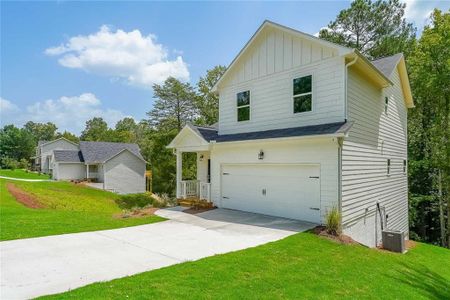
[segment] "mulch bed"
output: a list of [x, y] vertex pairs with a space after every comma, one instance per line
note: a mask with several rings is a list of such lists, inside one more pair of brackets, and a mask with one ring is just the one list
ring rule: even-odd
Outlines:
[[317, 226], [311, 230], [313, 233], [322, 237], [344, 244], [359, 244], [350, 237], [346, 235], [342, 234], [336, 236], [336, 235], [329, 234], [326, 230], [325, 226]]
[[125, 212], [118, 214], [117, 214], [113, 217], [118, 218], [137, 218], [149, 216], [154, 214], [159, 208], [149, 207], [150, 208], [145, 208], [131, 211], [129, 212]]
[[196, 208], [193, 207], [183, 210], [184, 213], [195, 214], [193, 215], [200, 213], [201, 213], [212, 210], [216, 209], [216, 207], [204, 208]]
[[17, 201], [26, 207], [35, 209], [44, 208], [45, 206], [40, 203], [35, 196], [28, 193], [19, 188], [15, 185], [12, 183], [7, 183], [6, 186], [9, 192], [16, 200]]

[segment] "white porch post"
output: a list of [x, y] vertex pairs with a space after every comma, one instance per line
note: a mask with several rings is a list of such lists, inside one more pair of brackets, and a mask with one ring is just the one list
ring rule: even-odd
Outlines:
[[177, 148], [176, 153], [176, 195], [179, 200], [182, 197], [181, 192], [182, 171], [182, 151], [179, 151]]
[[89, 179], [89, 166], [90, 165], [86, 164], [86, 179]]

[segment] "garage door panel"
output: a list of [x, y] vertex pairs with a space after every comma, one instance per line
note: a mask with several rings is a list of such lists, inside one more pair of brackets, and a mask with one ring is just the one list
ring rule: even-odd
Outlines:
[[305, 220], [313, 222], [320, 222], [320, 211], [316, 210], [320, 205], [320, 180], [319, 176], [320, 170], [319, 165], [276, 165], [263, 164], [259, 165], [224, 165], [222, 175], [222, 207], [284, 217]]

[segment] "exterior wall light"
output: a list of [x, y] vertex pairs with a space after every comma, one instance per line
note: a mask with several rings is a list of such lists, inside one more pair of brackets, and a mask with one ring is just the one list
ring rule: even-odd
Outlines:
[[204, 155], [202, 154], [200, 154], [199, 159], [199, 161], [203, 161]]
[[258, 159], [260, 160], [264, 159], [264, 154], [263, 150], [260, 150], [259, 154], [258, 155]]

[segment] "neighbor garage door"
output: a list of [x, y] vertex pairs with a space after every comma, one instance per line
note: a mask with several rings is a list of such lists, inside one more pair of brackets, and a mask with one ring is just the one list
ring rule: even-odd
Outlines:
[[320, 223], [320, 169], [319, 165], [299, 165], [295, 164], [275, 165], [269, 164], [247, 165], [222, 165], [222, 207], [232, 209], [302, 220], [318, 223]]

